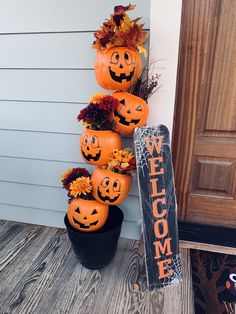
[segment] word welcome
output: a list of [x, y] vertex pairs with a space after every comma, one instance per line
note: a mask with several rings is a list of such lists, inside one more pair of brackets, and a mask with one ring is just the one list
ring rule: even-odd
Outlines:
[[164, 182], [164, 168], [160, 166], [163, 162], [163, 158], [164, 157], [160, 156], [163, 139], [163, 136], [152, 136], [150, 142], [150, 137], [145, 137], [145, 142], [148, 150], [151, 156], [157, 156], [148, 159], [150, 170], [149, 174], [150, 178], [151, 190], [151, 195], [150, 195], [153, 219], [155, 221], [153, 227], [156, 240], [153, 244], [155, 249], [155, 260], [158, 260], [157, 264], [159, 272], [158, 273], [158, 278], [162, 279], [173, 275], [173, 271], [167, 265], [172, 263], [172, 259], [171, 242], [172, 238], [168, 236], [169, 234], [169, 229], [167, 216], [166, 201], [166, 191], [159, 182]]

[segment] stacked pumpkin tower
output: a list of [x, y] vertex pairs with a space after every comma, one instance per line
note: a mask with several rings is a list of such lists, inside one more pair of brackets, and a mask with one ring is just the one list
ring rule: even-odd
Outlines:
[[[93, 189], [93, 195], [96, 200], [105, 204], [112, 205], [118, 204], [125, 200], [128, 195], [131, 185], [131, 177], [124, 168], [116, 166], [116, 158], [112, 161], [110, 159], [116, 157], [121, 159], [124, 158], [123, 163], [131, 160], [124, 160], [129, 157], [134, 158], [129, 149], [120, 150], [120, 144], [121, 140], [117, 138], [118, 134], [132, 135], [135, 128], [145, 124], [148, 116], [148, 107], [146, 102], [142, 99], [125, 91], [130, 90], [140, 77], [142, 73], [142, 61], [140, 56], [140, 52], [146, 53], [143, 45], [146, 38], [146, 32], [142, 30], [144, 24], [138, 24], [139, 18], [133, 21], [131, 21], [126, 12], [135, 8], [135, 6], [130, 5], [126, 7], [122, 6], [116, 6], [109, 20], [103, 23], [99, 30], [94, 33], [95, 39], [93, 46], [97, 51], [95, 63], [95, 74], [98, 84], [105, 89], [115, 91], [112, 96], [118, 99], [119, 103], [111, 112], [110, 119], [114, 131], [106, 131], [112, 133], [106, 135], [105, 144], [103, 148], [103, 141], [99, 138], [101, 145], [101, 151], [106, 151], [107, 155], [106, 164], [102, 164], [98, 161], [97, 165], [102, 167], [97, 167], [94, 171], [91, 178]], [[84, 157], [83, 139], [84, 137], [82, 134], [81, 141], [81, 151]], [[117, 140], [110, 140], [114, 137]], [[115, 142], [117, 146], [114, 150]], [[120, 152], [120, 156], [116, 156]], [[110, 144], [108, 146], [106, 141]]]
[[82, 157], [86, 163], [96, 166], [91, 176], [84, 168], [73, 168], [63, 175], [62, 180], [63, 186], [68, 190], [69, 202], [67, 215], [70, 223], [74, 229], [86, 232], [92, 232], [100, 229], [105, 225], [109, 212], [109, 206], [119, 204], [125, 200], [129, 193], [132, 182], [131, 175], [136, 169], [135, 158], [130, 148], [121, 149], [122, 145], [121, 134], [132, 136], [135, 128], [145, 125], [148, 117], [148, 106], [145, 100], [137, 96], [137, 87], [140, 87], [142, 72], [142, 61], [140, 56], [142, 52], [146, 57], [146, 51], [143, 46], [145, 42], [147, 34], [143, 29], [144, 24], [138, 24], [140, 17], [132, 21], [128, 16], [126, 12], [135, 8], [132, 4], [128, 6], [115, 6], [113, 15], [101, 25], [99, 30], [95, 32], [95, 40], [93, 46], [97, 51], [95, 63], [95, 74], [97, 82], [102, 88], [113, 91], [112, 95], [99, 93], [91, 97], [87, 106], [78, 114], [78, 121], [82, 121], [85, 128], [81, 135], [80, 142], [80, 149]]

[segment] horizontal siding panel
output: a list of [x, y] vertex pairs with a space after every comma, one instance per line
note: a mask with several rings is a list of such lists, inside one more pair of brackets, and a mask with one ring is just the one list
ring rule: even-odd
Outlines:
[[[55, 187], [61, 187], [60, 178], [61, 174], [70, 168], [75, 167], [85, 167], [91, 173], [95, 167], [91, 165], [83, 163], [79, 164], [77, 163], [73, 163], [59, 162], [39, 160], [2, 157], [0, 157], [0, 181], [7, 181], [19, 183], [32, 184]], [[131, 190], [129, 194], [132, 195], [138, 195], [138, 192], [136, 179], [133, 179], [133, 182]]]
[[17, 100], [36, 101], [75, 102], [86, 103], [92, 95], [99, 91], [108, 92], [98, 87], [93, 70], [0, 70], [0, 100]]
[[82, 158], [79, 151], [79, 135], [69, 135], [53, 133], [24, 132], [20, 131], [12, 131], [0, 130], [0, 147], [1, 156], [21, 157], [25, 158], [42, 159], [59, 161], [78, 162], [83, 162]]
[[6, 36], [0, 36], [0, 56], [0, 68], [93, 68], [96, 54], [95, 50], [90, 47], [93, 41], [93, 33], [85, 32], [87, 33], [83, 33], [33, 34], [12, 35]]
[[0, 101], [0, 129], [24, 130], [28, 131], [49, 132], [68, 133], [77, 134], [81, 134], [84, 128], [81, 123], [77, 123], [77, 116], [81, 109], [87, 105], [85, 104], [61, 103], [52, 103], [48, 102], [44, 103], [36, 102], [28, 102], [6, 101]]
[[88, 164], [82, 163], [72, 163], [49, 161], [44, 160], [24, 159], [18, 158], [0, 157], [0, 165], [1, 170], [0, 175], [0, 181], [5, 181], [35, 185], [38, 185], [54, 187], [62, 187], [60, 181], [60, 177], [63, 172], [70, 168], [75, 167], [85, 167], [88, 171], [93, 172], [94, 166]]
[[[67, 207], [67, 199], [66, 192], [63, 188], [47, 187], [33, 185], [13, 183], [11, 182], [4, 182], [0, 181], [0, 203], [12, 205], [16, 206], [29, 207], [47, 210], [58, 211], [64, 212]], [[139, 198], [135, 196], [130, 196], [123, 202], [118, 206], [123, 210], [124, 214], [125, 220], [132, 221], [140, 221], [140, 215]]]
[[[80, 110], [87, 106], [87, 104], [62, 103], [40, 102], [30, 102], [8, 101], [0, 101], [0, 129], [9, 130], [29, 131], [44, 132], [55, 133], [74, 134], [78, 135], [82, 133], [84, 129], [82, 122], [77, 122], [77, 115], [79, 114]], [[130, 136], [124, 136], [124, 138], [130, 138]]]
[[[83, 162], [80, 152], [79, 147], [79, 142], [80, 136], [72, 134], [46, 133], [32, 132], [16, 131], [0, 130], [0, 156], [4, 156], [24, 158], [28, 158], [50, 160], [58, 161], [75, 162]], [[123, 146], [126, 147], [133, 145], [131, 138], [123, 138]]]
[[[65, 212], [57, 211], [44, 210], [33, 208], [15, 206], [3, 204], [0, 204], [0, 219], [36, 224], [55, 227], [65, 228], [64, 223], [64, 218]], [[140, 240], [141, 234], [141, 226], [139, 223], [128, 221], [124, 221], [122, 225], [121, 237], [134, 239], [136, 240]]]
[[[13, 0], [9, 1], [1, 1], [0, 20], [0, 33], [42, 32], [78, 31], [92, 31], [97, 29], [103, 21], [109, 17], [113, 10], [113, 7], [119, 4], [126, 5], [129, 3], [124, 0], [117, 1], [113, 0], [99, 1], [94, 1], [70, 0], [69, 2], [64, 0], [43, 0], [39, 1], [21, 0], [22, 1]], [[142, 0], [136, 0], [135, 3], [137, 6], [136, 10], [128, 12], [131, 18], [142, 16], [147, 28], [149, 27], [150, 0], [140, 1]]]
[[[89, 32], [83, 33], [75, 33], [27, 34], [8, 35], [0, 36], [0, 47], [4, 47], [0, 51], [0, 68], [19, 69], [19, 68], [30, 69], [28, 68], [37, 69], [93, 69], [96, 55], [96, 51], [90, 47], [93, 41], [93, 33]], [[145, 47], [148, 49], [148, 42]], [[144, 62], [145, 62], [145, 58], [142, 57]]]

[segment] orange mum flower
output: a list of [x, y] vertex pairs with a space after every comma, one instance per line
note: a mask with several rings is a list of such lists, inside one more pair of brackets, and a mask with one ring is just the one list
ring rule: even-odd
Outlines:
[[85, 195], [89, 194], [92, 190], [92, 188], [91, 181], [89, 177], [82, 177], [78, 178], [70, 184], [69, 189], [70, 193], [69, 191], [70, 196], [76, 197], [81, 195], [81, 194]]

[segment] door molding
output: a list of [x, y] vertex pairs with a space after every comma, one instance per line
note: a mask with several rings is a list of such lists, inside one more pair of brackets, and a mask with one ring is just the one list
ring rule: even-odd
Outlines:
[[236, 3], [232, 0], [225, 1], [209, 0], [183, 0], [177, 86], [175, 112], [172, 143], [173, 151], [173, 159], [177, 197], [179, 209], [178, 216], [180, 221], [228, 227], [232, 228], [236, 227], [236, 131], [233, 117], [235, 110], [233, 106], [234, 79], [231, 74], [235, 60], [235, 32], [233, 32], [235, 22], [233, 14]]

